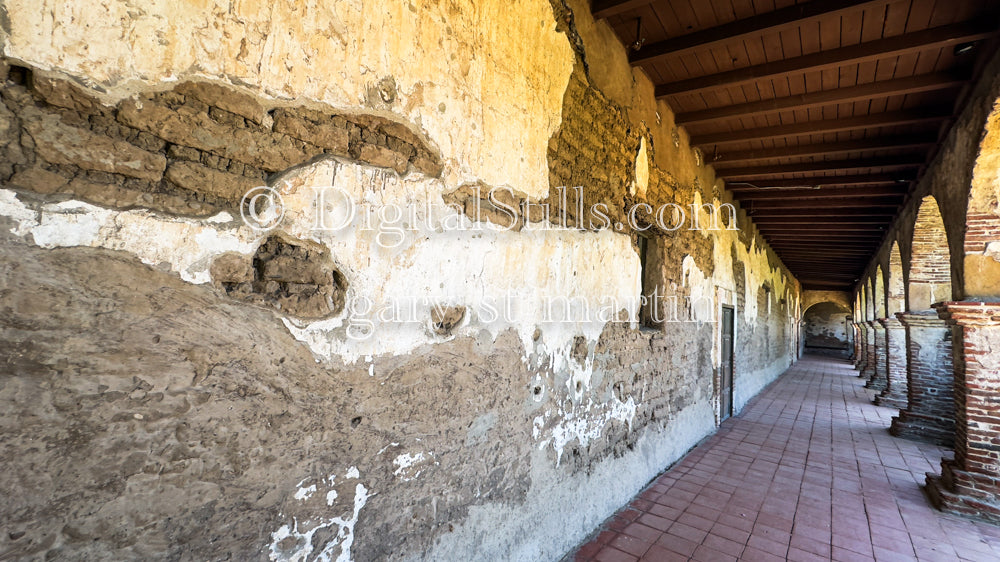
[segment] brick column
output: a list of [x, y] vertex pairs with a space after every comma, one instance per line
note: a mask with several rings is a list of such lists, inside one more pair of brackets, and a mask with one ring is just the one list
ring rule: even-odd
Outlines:
[[1000, 302], [987, 303], [964, 301], [953, 301], [934, 305], [940, 316], [958, 329], [953, 331], [954, 343], [956, 427], [954, 460], [943, 460], [941, 476], [927, 473], [927, 489], [933, 502], [939, 509], [980, 518], [1000, 524], [1000, 400], [1000, 331]]
[[888, 380], [887, 372], [886, 333], [884, 326], [877, 321], [871, 322], [874, 333], [872, 351], [869, 358], [874, 362], [874, 368], [870, 372], [866, 387], [880, 392], [886, 389]]
[[862, 378], [870, 379], [874, 376], [875, 370], [875, 333], [871, 321], [867, 321], [862, 324], [862, 329], [864, 333], [864, 347], [863, 352], [864, 356], [863, 365], [859, 376]]
[[852, 360], [856, 369], [860, 369], [862, 353], [862, 332], [860, 326], [857, 322], [852, 322], [852, 327], [854, 335]]
[[886, 340], [887, 374], [887, 387], [880, 395], [875, 398], [875, 404], [904, 410], [907, 406], [907, 355], [905, 328], [897, 317], [879, 319], [885, 330]]
[[907, 377], [907, 405], [893, 420], [889, 430], [892, 435], [903, 438], [933, 442], [945, 446], [952, 446], [955, 432], [954, 373], [954, 367], [952, 359], [952, 332], [946, 321], [940, 319], [934, 310], [914, 313], [898, 313], [897, 317], [906, 329]]

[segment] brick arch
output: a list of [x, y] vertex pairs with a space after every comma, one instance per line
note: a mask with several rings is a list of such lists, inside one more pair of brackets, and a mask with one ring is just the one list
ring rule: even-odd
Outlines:
[[884, 277], [881, 264], [877, 266], [874, 278], [874, 307], [875, 318], [884, 318], [886, 315], [886, 297]]
[[984, 135], [981, 141], [973, 170], [966, 220], [966, 230], [964, 242], [964, 298], [983, 297], [1000, 297], [1000, 99], [996, 99], [987, 120]]
[[815, 304], [823, 302], [833, 302], [847, 312], [851, 312], [851, 296], [849, 293], [840, 291], [814, 290], [803, 290], [801, 296], [801, 309], [803, 313]]
[[890, 249], [888, 273], [888, 314], [891, 316], [898, 312], [905, 312], [905, 286], [904, 273], [901, 255], [898, 243], [894, 241]]
[[930, 195], [922, 199], [913, 230], [909, 276], [909, 284], [907, 294], [909, 311], [929, 310], [934, 303], [950, 299], [952, 295], [950, 255], [948, 244], [947, 234], [936, 199]]

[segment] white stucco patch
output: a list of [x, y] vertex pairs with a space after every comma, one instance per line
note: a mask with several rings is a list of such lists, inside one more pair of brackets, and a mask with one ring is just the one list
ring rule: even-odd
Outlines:
[[18, 221], [12, 232], [20, 236], [30, 236], [35, 244], [44, 248], [83, 246], [104, 248], [129, 252], [148, 265], [166, 264], [185, 281], [200, 284], [210, 282], [209, 268], [213, 257], [226, 252], [252, 253], [255, 249], [258, 235], [247, 227], [227, 228], [215, 225], [212, 219], [201, 220], [164, 217], [145, 210], [116, 211], [73, 200], [43, 205], [37, 210], [27, 208], [11, 190], [0, 189], [0, 214]]
[[[614, 397], [609, 402], [599, 403], [590, 401], [584, 406], [572, 406], [554, 411], [547, 411], [533, 420], [532, 429], [532, 436], [538, 443], [539, 449], [544, 449], [550, 445], [556, 453], [557, 465], [561, 464], [561, 458], [566, 446], [575, 440], [584, 449], [591, 441], [600, 437], [605, 427], [613, 420], [628, 424], [630, 431], [637, 409], [634, 397], [630, 396], [623, 402]], [[552, 425], [548, 424], [549, 420], [553, 420]]]
[[[300, 521], [294, 517], [292, 523], [283, 525], [271, 534], [268, 548], [269, 560], [287, 562], [348, 562], [352, 560], [351, 549], [354, 539], [354, 529], [361, 510], [373, 495], [363, 483], [356, 483], [354, 490], [353, 507], [350, 515], [313, 518]], [[307, 501], [317, 490], [317, 484], [303, 487], [307, 479], [299, 483], [293, 498], [301, 502]], [[312, 543], [313, 537], [318, 530], [336, 527], [335, 538], [322, 545]], [[326, 507], [332, 507], [338, 495], [336, 491], [331, 489], [325, 495]], [[358, 478], [360, 474], [356, 467], [351, 467], [345, 474], [346, 479]], [[322, 484], [333, 487], [336, 475], [331, 474]]]

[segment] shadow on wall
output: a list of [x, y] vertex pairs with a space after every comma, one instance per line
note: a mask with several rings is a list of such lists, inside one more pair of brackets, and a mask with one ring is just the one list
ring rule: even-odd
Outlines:
[[851, 345], [848, 327], [850, 311], [842, 306], [831, 302], [822, 302], [814, 305], [807, 309], [803, 315], [803, 337], [805, 344], [805, 353], [819, 354], [846, 357], [849, 353]]

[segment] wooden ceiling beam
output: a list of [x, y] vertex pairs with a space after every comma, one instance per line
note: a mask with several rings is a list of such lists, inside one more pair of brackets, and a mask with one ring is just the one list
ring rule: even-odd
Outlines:
[[731, 22], [707, 29], [650, 44], [630, 56], [630, 61], [633, 65], [648, 63], [670, 56], [679, 56], [697, 49], [707, 49], [721, 43], [726, 43], [757, 35], [766, 32], [772, 33], [795, 27], [811, 19], [839, 14], [871, 5], [886, 5], [889, 0], [828, 0], [804, 3]]
[[849, 241], [850, 239], [867, 242], [871, 240], [877, 240], [881, 234], [850, 233], [846, 233], [839, 235], [832, 235], [824, 233], [820, 233], [801, 235], [784, 234], [778, 233], [773, 236], [776, 241], [780, 241], [783, 239], [791, 240], [820, 241], [828, 241], [835, 242], [841, 240]]
[[788, 224], [873, 224], [877, 225], [887, 224], [890, 220], [880, 217], [854, 217], [850, 216], [832, 217], [775, 217], [756, 217], [753, 222], [759, 226], [765, 225]]
[[757, 224], [757, 228], [763, 234], [765, 238], [771, 233], [798, 233], [805, 234], [821, 232], [864, 232], [868, 233], [883, 232], [884, 230], [883, 226], [874, 224], [864, 225], [846, 225], [824, 224], [814, 224], [809, 227], [798, 224]]
[[996, 31], [994, 23], [985, 19], [946, 25], [849, 46], [727, 71], [659, 85], [654, 89], [657, 97], [685, 94], [740, 85], [762, 79], [805, 72], [812, 72], [837, 68], [844, 65], [875, 61], [881, 58], [894, 57], [986, 38]]
[[592, 13], [595, 19], [599, 19], [606, 18], [640, 8], [653, 2], [653, 0], [594, 0], [591, 7]]
[[778, 208], [772, 209], [760, 208], [754, 209], [752, 214], [748, 215], [749, 220], [755, 221], [759, 218], [809, 217], [852, 216], [859, 216], [880, 217], [888, 219], [894, 218], [896, 207], [871, 209], [862, 207], [848, 209], [828, 208], [806, 208], [792, 209]]
[[755, 180], [754, 182], [727, 182], [726, 188], [735, 193], [765, 189], [796, 191], [804, 189], [814, 189], [818, 186], [827, 187], [841, 187], [863, 185], [875, 185], [898, 184], [903, 185], [915, 179], [915, 175], [900, 172], [893, 174], [874, 174], [843, 176], [819, 176], [814, 178], [784, 179], [767, 178]]
[[846, 286], [853, 285], [853, 283], [858, 277], [858, 273], [846, 273], [834, 275], [816, 271], [798, 272], [791, 268], [793, 274], [800, 278], [800, 282], [804, 285], [814, 282], [828, 284], [837, 280], [841, 280], [842, 286]]
[[[852, 187], [824, 187], [817, 189], [765, 189], [749, 192], [740, 192], [734, 195], [740, 201], [782, 201], [822, 199], [836, 199], [847, 202], [859, 199], [886, 198], [899, 198], [904, 196], [907, 192], [903, 185], [895, 186], [862, 188]], [[811, 181], [807, 177], [797, 181]], [[857, 201], [861, 204], [866, 201]]]
[[[951, 108], [943, 107], [922, 107], [904, 110], [833, 119], [799, 122], [774, 126], [698, 135], [692, 137], [691, 144], [701, 147], [739, 142], [831, 133], [863, 129], [868, 130], [881, 127], [937, 122], [943, 121], [951, 116]], [[706, 149], [706, 154], [713, 152]]]
[[759, 176], [767, 176], [797, 173], [805, 173], [863, 169], [872, 168], [916, 168], [924, 163], [925, 156], [916, 154], [865, 159], [837, 160], [755, 166], [745, 166], [716, 169], [717, 176], [724, 178], [738, 177], [743, 178]]
[[772, 159], [828, 155], [877, 150], [893, 150], [931, 147], [937, 143], [937, 134], [926, 133], [924, 134], [876, 137], [839, 142], [819, 143], [775, 148], [751, 150], [717, 154], [711, 163], [717, 167], [720, 163], [743, 162], [751, 162]]
[[741, 104], [676, 114], [675, 123], [684, 125], [740, 117], [751, 117], [789, 110], [802, 110], [829, 105], [883, 98], [892, 96], [934, 91], [958, 87], [968, 81], [968, 75], [954, 72], [939, 72], [889, 80], [842, 88], [814, 92]]
[[768, 243], [772, 245], [793, 242], [804, 244], [811, 244], [858, 245], [866, 247], [876, 248], [880, 240], [880, 237], [867, 235], [858, 235], [854, 237], [847, 235], [839, 235], [831, 234], [812, 238], [790, 235], [776, 235], [768, 238]]
[[[748, 218], [777, 214], [799, 214], [810, 211], [822, 211], [818, 214], [827, 214], [840, 215], [854, 213], [863, 213], [870, 211], [876, 214], [885, 214], [894, 215], [902, 202], [902, 198], [886, 198], [884, 204], [882, 199], [877, 198], [865, 200], [863, 199], [798, 200], [782, 201], [778, 200], [758, 201], [749, 201], [741, 206], [747, 212]], [[876, 203], [868, 203], [869, 200]]]
[[824, 256], [836, 257], [846, 255], [858, 255], [856, 254], [868, 255], [873, 254], [876, 248], [861, 246], [855, 247], [838, 245], [835, 247], [818, 247], [815, 245], [776, 245], [772, 244], [772, 248], [779, 253], [786, 252], [793, 254], [805, 254], [814, 255], [818, 254]]

